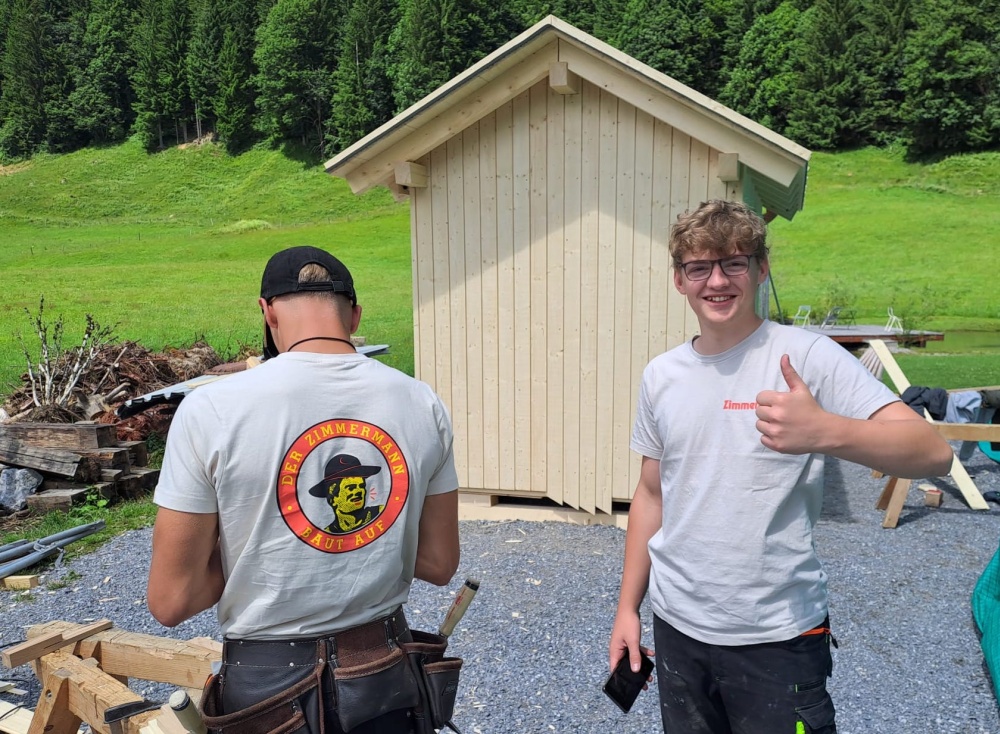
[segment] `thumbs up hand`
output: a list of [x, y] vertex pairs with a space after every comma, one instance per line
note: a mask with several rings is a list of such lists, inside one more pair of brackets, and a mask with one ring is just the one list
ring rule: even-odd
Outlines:
[[761, 434], [761, 443], [769, 449], [785, 454], [803, 454], [821, 451], [821, 430], [828, 415], [816, 402], [806, 384], [791, 365], [788, 354], [782, 356], [780, 366], [783, 377], [788, 388], [787, 392], [767, 390], [758, 394], [756, 413], [758, 420], [755, 427]]

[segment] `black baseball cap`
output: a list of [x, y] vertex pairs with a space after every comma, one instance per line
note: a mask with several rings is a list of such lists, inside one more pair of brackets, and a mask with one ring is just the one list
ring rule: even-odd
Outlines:
[[[265, 267], [262, 278], [260, 296], [268, 302], [275, 297], [292, 293], [315, 292], [327, 292], [340, 293], [350, 298], [352, 305], [358, 304], [352, 277], [347, 267], [338, 259], [324, 250], [310, 246], [296, 246], [280, 251], [272, 256]], [[330, 275], [330, 280], [299, 283], [299, 274], [302, 268], [310, 264], [315, 264], [325, 268]], [[277, 356], [278, 352], [269, 329], [265, 322], [265, 335], [264, 354], [265, 358]]]

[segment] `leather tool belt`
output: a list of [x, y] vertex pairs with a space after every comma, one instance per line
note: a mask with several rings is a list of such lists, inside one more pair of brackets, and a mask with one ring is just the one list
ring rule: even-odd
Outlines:
[[401, 608], [389, 616], [321, 638], [281, 640], [227, 640], [224, 645], [222, 671], [208, 680], [203, 694], [201, 712], [207, 728], [217, 734], [321, 734], [325, 732], [349, 732], [370, 721], [396, 712], [415, 734], [429, 734], [444, 726], [450, 726], [462, 659], [444, 657], [448, 639], [432, 633], [409, 630]]

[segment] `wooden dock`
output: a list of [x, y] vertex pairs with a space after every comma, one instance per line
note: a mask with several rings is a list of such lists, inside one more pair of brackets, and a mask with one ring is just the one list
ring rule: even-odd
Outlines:
[[887, 330], [883, 326], [864, 324], [845, 324], [825, 327], [814, 325], [799, 327], [827, 336], [851, 350], [863, 348], [869, 340], [874, 339], [895, 342], [901, 346], [914, 347], [925, 347], [928, 341], [940, 341], [944, 339], [944, 332], [922, 331], [897, 331]]

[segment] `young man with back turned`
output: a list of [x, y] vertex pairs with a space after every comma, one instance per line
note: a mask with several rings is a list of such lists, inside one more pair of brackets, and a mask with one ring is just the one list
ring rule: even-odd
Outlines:
[[901, 478], [947, 474], [953, 457], [949, 445], [843, 348], [825, 336], [764, 320], [755, 313], [755, 294], [769, 273], [765, 223], [744, 204], [715, 200], [680, 216], [669, 235], [675, 287], [686, 297], [699, 322], [699, 336], [653, 359], [643, 372], [631, 448], [642, 456], [640, 477], [630, 510], [620, 599], [608, 650], [612, 669], [624, 654], [638, 670], [640, 643], [639, 606], [648, 589], [654, 613], [654, 643], [663, 728], [669, 734], [834, 734], [834, 707], [825, 685], [832, 669], [825, 575], [813, 546], [812, 532], [821, 512], [825, 455], [853, 461]]
[[[158, 506], [147, 598], [152, 615], [171, 627], [216, 604], [224, 641], [222, 670], [212, 685], [206, 712], [226, 718], [223, 734], [255, 734], [268, 731], [382, 734], [413, 733], [418, 691], [398, 645], [412, 640], [402, 609], [414, 577], [444, 586], [454, 574], [459, 558], [457, 479], [453, 458], [451, 421], [442, 402], [429, 386], [356, 352], [350, 340], [362, 317], [351, 274], [339, 260], [317, 247], [293, 247], [273, 255], [264, 271], [259, 302], [264, 318], [266, 360], [262, 365], [200, 388], [185, 398], [173, 418], [155, 500]], [[347, 696], [340, 688], [363, 686], [369, 680], [374, 694]], [[349, 668], [353, 677], [334, 683]]]

